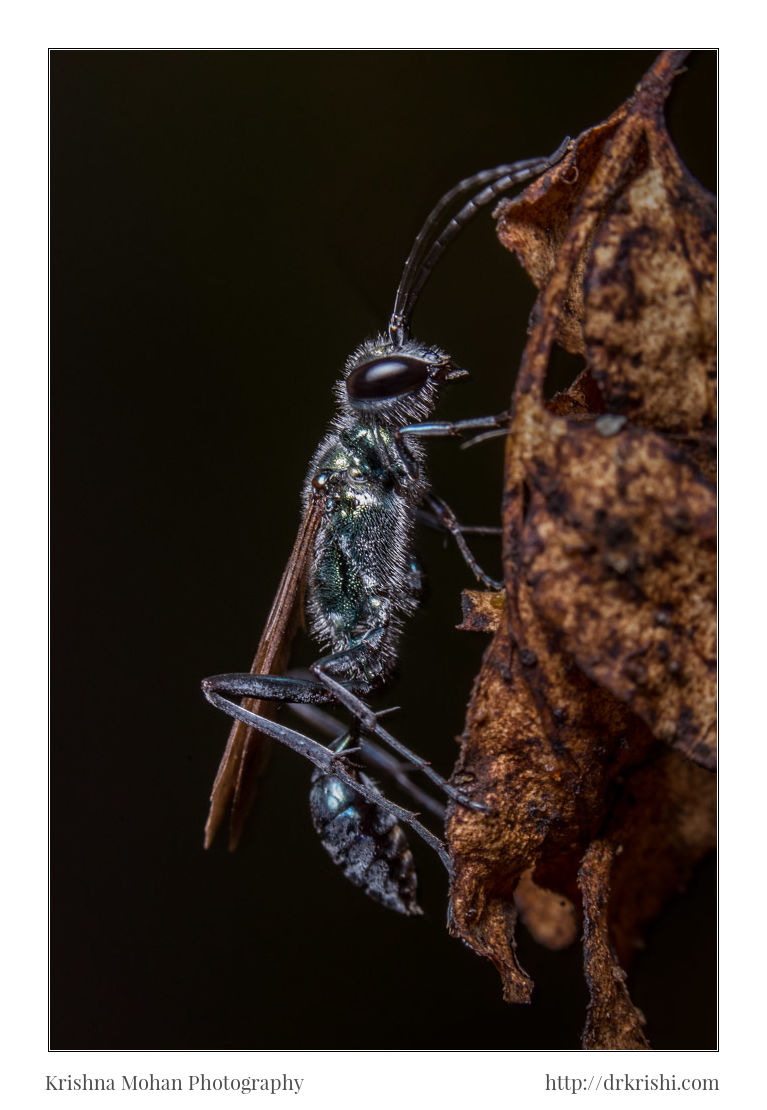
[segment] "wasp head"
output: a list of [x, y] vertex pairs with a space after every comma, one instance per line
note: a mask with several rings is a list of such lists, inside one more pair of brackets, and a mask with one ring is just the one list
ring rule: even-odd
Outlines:
[[467, 371], [456, 366], [448, 354], [438, 348], [421, 344], [410, 339], [395, 344], [389, 337], [379, 336], [359, 347], [347, 361], [343, 379], [338, 384], [337, 391], [341, 407], [356, 416], [368, 414], [377, 420], [397, 426], [426, 419], [433, 412], [441, 383], [466, 375]]

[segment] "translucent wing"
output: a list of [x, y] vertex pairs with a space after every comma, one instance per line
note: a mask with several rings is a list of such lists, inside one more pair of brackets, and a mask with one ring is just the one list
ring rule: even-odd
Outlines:
[[[255, 729], [236, 720], [231, 729], [212, 789], [209, 812], [205, 828], [205, 848], [210, 846], [231, 802], [229, 845], [230, 850], [236, 848], [255, 797], [258, 781], [266, 766], [271, 741]], [[285, 670], [291, 642], [301, 619], [307, 569], [322, 513], [322, 502], [318, 499], [311, 501], [304, 515], [300, 529], [270, 610], [250, 672], [254, 674], [278, 674]], [[277, 707], [274, 702], [243, 698], [243, 706], [261, 716], [272, 717]]]

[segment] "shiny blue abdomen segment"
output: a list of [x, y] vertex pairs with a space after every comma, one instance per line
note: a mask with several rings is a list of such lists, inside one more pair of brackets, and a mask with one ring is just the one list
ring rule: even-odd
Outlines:
[[[311, 816], [324, 848], [350, 881], [364, 890], [367, 895], [393, 910], [407, 914], [421, 913], [416, 900], [416, 880], [413, 858], [404, 833], [394, 817], [368, 801], [334, 776], [317, 771], [313, 774], [310, 795]], [[367, 785], [372, 785], [369, 779], [360, 775]]]

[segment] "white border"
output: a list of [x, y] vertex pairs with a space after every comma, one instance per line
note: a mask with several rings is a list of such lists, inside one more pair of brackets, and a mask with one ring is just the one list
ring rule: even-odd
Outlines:
[[[303, 1106], [420, 1106], [432, 1101], [449, 1108], [496, 1101], [528, 1107], [550, 1105], [555, 1095], [544, 1093], [545, 1073], [580, 1075], [614, 1073], [719, 1076], [721, 1093], [740, 1107], [761, 1105], [762, 1002], [763, 977], [760, 853], [754, 851], [763, 792], [761, 766], [765, 741], [759, 694], [764, 683], [762, 491], [762, 320], [765, 295], [760, 263], [764, 250], [762, 130], [755, 116], [763, 99], [763, 44], [750, 6], [730, 2], [720, 27], [699, 3], [624, 5], [587, 3], [521, 7], [507, 3], [449, 6], [443, 3], [293, 4], [267, 14], [253, 3], [155, 3], [125, 6], [90, 3], [30, 3], [4, 15], [2, 80], [3, 200], [2, 456], [4, 537], [3, 596], [6, 715], [2, 829], [4, 890], [3, 1009], [10, 1021], [3, 1040], [5, 1062], [0, 1089], [10, 1106], [34, 1106], [45, 1097], [42, 1080], [47, 1072], [105, 1074], [294, 1074], [304, 1076]], [[721, 897], [721, 1051], [717, 1054], [408, 1053], [398, 1054], [47, 1053], [47, 825], [38, 784], [47, 781], [44, 652], [47, 624], [47, 51], [50, 46], [519, 47], [642, 47], [689, 44], [700, 46], [720, 46], [722, 245], [721, 345], [722, 365], [721, 715], [723, 742]], [[585, 1094], [578, 1105], [596, 1103], [600, 1094]], [[120, 1095], [136, 1102], [161, 1095]], [[217, 1104], [235, 1096], [210, 1094]], [[192, 1095], [174, 1096], [184, 1106]]]

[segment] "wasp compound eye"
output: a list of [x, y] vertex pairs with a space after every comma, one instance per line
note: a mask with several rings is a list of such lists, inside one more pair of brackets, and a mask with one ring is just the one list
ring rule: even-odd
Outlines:
[[420, 387], [427, 381], [429, 374], [428, 364], [417, 358], [406, 356], [384, 356], [365, 362], [352, 371], [346, 380], [347, 393], [351, 401], [381, 401], [412, 392]]

